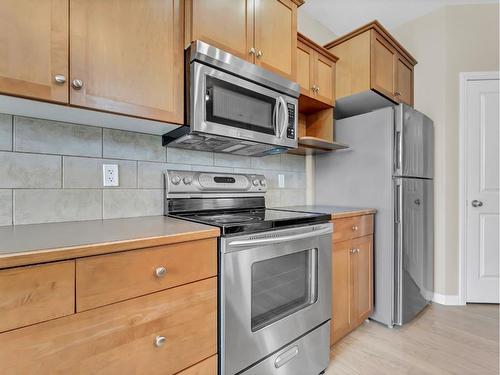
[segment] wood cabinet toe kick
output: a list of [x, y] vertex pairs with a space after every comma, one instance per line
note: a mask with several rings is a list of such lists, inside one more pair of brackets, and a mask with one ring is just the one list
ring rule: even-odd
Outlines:
[[205, 239], [43, 264], [0, 270], [0, 317], [0, 361], [3, 374], [50, 374], [59, 373], [102, 374], [118, 373], [137, 374], [217, 374], [217, 238]]

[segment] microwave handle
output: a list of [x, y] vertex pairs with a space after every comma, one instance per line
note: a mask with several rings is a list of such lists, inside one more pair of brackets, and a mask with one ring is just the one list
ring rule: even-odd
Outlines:
[[279, 100], [281, 104], [281, 108], [283, 108], [283, 118], [279, 133], [279, 138], [283, 138], [285, 130], [286, 130], [288, 119], [288, 115], [287, 106], [285, 101], [281, 95], [279, 98]]
[[280, 100], [278, 99], [281, 97], [277, 97], [276, 99], [276, 103], [274, 107], [273, 114], [273, 123], [275, 135], [278, 137], [279, 135], [279, 108], [281, 104]]

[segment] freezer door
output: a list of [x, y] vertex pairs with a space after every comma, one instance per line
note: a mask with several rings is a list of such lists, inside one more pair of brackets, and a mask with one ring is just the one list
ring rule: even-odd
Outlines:
[[394, 175], [406, 177], [433, 178], [434, 140], [434, 129], [432, 120], [420, 112], [405, 104], [402, 104], [396, 107], [394, 142]]
[[433, 219], [433, 181], [428, 179], [399, 178], [395, 180], [395, 224], [396, 228], [395, 235], [395, 315], [395, 324], [401, 325], [413, 319], [429, 302], [433, 293], [434, 276]]

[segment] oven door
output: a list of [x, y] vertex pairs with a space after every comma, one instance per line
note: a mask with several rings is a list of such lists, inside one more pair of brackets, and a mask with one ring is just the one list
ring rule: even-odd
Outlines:
[[292, 148], [297, 148], [296, 132], [297, 108], [297, 99], [200, 63], [192, 62], [190, 68], [190, 78], [191, 84], [190, 91], [190, 119], [192, 131], [215, 135]]
[[221, 310], [220, 321], [221, 373], [225, 375], [233, 375], [249, 367], [327, 321], [331, 318], [331, 277], [332, 223], [316, 225], [221, 239], [221, 282], [220, 286]]

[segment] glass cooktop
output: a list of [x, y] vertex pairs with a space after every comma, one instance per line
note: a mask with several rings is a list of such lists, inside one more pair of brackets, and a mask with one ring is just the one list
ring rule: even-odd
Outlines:
[[277, 209], [263, 209], [239, 210], [214, 211], [203, 213], [188, 213], [170, 214], [169, 216], [210, 225], [218, 226], [221, 230], [221, 235], [225, 235], [258, 232], [273, 229], [315, 223], [326, 222], [330, 220], [330, 215], [317, 213], [289, 211]]

